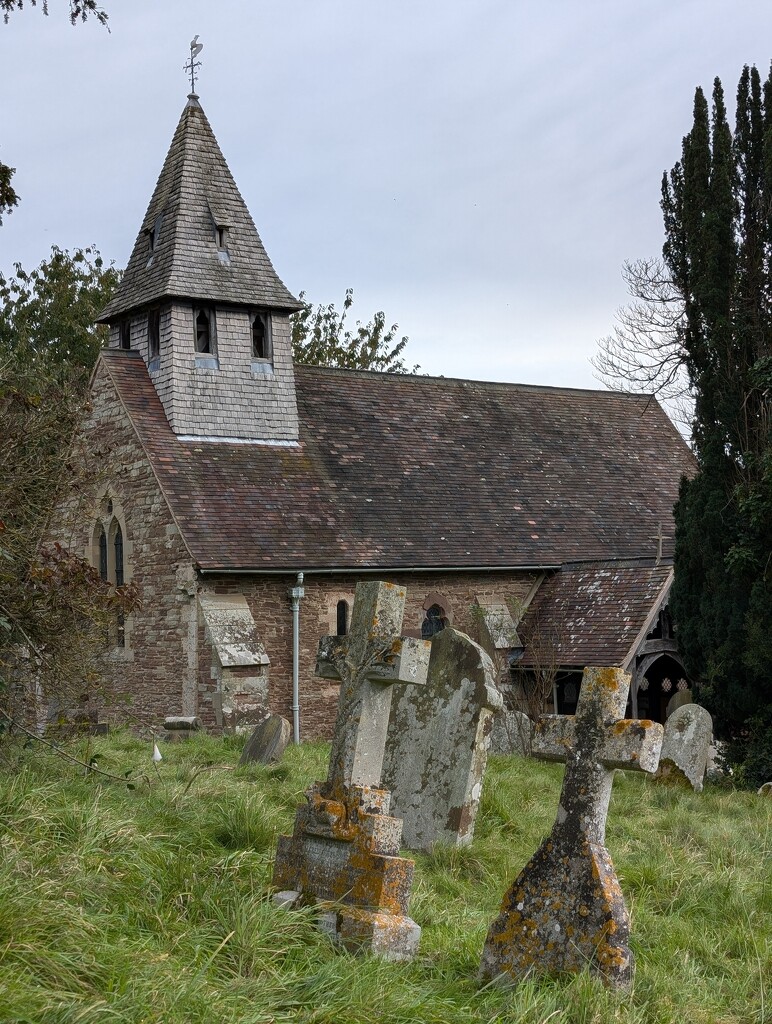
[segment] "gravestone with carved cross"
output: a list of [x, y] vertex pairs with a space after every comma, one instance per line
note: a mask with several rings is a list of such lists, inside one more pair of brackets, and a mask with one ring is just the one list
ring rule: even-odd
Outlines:
[[609, 984], [623, 988], [631, 982], [633, 962], [629, 943], [629, 919], [619, 883], [605, 843], [605, 828], [614, 772], [618, 768], [655, 772], [658, 764], [663, 732], [661, 725], [647, 720], [623, 719], [630, 682], [629, 674], [614, 668], [585, 668], [576, 716], [543, 716], [536, 725], [532, 743], [533, 756], [546, 760], [567, 762], [557, 816], [551, 833], [506, 893], [499, 916], [488, 931], [480, 971], [482, 979], [523, 980], [527, 975], [575, 972], [587, 967]]
[[320, 925], [347, 948], [372, 952], [390, 959], [410, 959], [416, 952], [421, 930], [407, 915], [415, 862], [399, 857], [403, 822], [389, 815], [390, 793], [379, 785], [389, 720], [392, 689], [395, 684], [425, 685], [431, 645], [426, 641], [400, 636], [405, 599], [405, 588], [376, 581], [357, 584], [350, 632], [345, 636], [327, 636], [320, 640], [316, 674], [341, 681], [339, 705], [326, 782], [314, 784], [306, 793], [307, 803], [297, 811], [293, 835], [279, 838], [272, 882], [280, 891], [276, 898], [282, 904], [311, 903], [320, 907]]

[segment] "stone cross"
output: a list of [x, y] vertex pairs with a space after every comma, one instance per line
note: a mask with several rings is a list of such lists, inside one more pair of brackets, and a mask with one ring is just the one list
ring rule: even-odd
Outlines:
[[327, 780], [322, 790], [324, 797], [339, 798], [352, 786], [379, 786], [389, 722], [393, 685], [397, 683], [426, 684], [431, 643], [423, 640], [400, 636], [405, 600], [405, 588], [388, 583], [374, 581], [357, 584], [350, 630], [347, 636], [327, 636], [320, 639], [316, 674], [324, 678], [341, 680], [341, 689]]
[[532, 973], [575, 972], [587, 966], [611, 985], [628, 986], [632, 976], [632, 954], [629, 948], [629, 919], [620, 887], [605, 842], [605, 828], [614, 772], [617, 768], [654, 772], [658, 766], [663, 730], [657, 722], [623, 719], [630, 682], [629, 674], [614, 668], [585, 668], [576, 716], [543, 716], [536, 725], [532, 745], [533, 755], [545, 760], [567, 762], [558, 811], [552, 832], [506, 893], [499, 918], [490, 926], [481, 964], [481, 977], [519, 980]]

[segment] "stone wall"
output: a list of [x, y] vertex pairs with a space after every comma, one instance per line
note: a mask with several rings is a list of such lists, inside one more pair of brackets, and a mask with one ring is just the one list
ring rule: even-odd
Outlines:
[[91, 410], [77, 456], [94, 462], [96, 482], [90, 494], [71, 496], [52, 520], [50, 538], [99, 565], [93, 537], [98, 524], [118, 515], [124, 538], [125, 579], [138, 585], [143, 607], [126, 619], [125, 646], [110, 643], [103, 659], [105, 679], [116, 698], [107, 708], [99, 708], [102, 719], [125, 719], [129, 725], [158, 725], [167, 714], [197, 714], [197, 667], [195, 646], [198, 627], [195, 595], [197, 584], [192, 562], [127, 415], [119, 401], [105, 368], [100, 366], [95, 375]]
[[[306, 576], [304, 583], [305, 595], [300, 604], [300, 699], [301, 739], [330, 738], [337, 708], [338, 684], [315, 677], [314, 670], [319, 637], [335, 631], [337, 602], [343, 598], [352, 604], [356, 583], [365, 576], [352, 575]], [[535, 577], [527, 573], [384, 573], [376, 577], [406, 586], [407, 594], [403, 632], [419, 636], [426, 602], [441, 603], [448, 614], [449, 624], [475, 636], [479, 622], [472, 608], [478, 598], [483, 603], [505, 600], [515, 608], [526, 599]], [[287, 591], [296, 584], [294, 575], [262, 577], [206, 574], [206, 587], [218, 593], [244, 593], [255, 620], [260, 638], [270, 659], [268, 674], [268, 699], [271, 712], [291, 718], [292, 690], [292, 613]], [[202, 650], [202, 672], [208, 655]]]
[[[215, 307], [215, 343], [217, 367], [196, 364], [208, 361], [198, 359], [195, 350], [195, 324], [192, 304], [175, 303], [162, 306], [160, 312], [160, 356], [157, 368], [148, 368], [173, 430], [179, 435], [198, 435], [295, 442], [298, 436], [298, 420], [291, 355], [290, 325], [287, 315], [274, 313], [271, 317], [271, 328], [273, 355], [271, 360], [251, 360], [252, 338], [249, 310], [232, 307]], [[148, 364], [147, 312], [131, 317], [130, 335], [131, 347], [139, 351]], [[111, 329], [110, 346], [120, 346], [120, 329], [117, 323]]]

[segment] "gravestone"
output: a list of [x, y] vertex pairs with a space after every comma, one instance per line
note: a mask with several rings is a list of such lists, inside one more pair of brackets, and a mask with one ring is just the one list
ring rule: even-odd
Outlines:
[[659, 766], [656, 775], [657, 779], [663, 781], [684, 781], [689, 783], [696, 792], [701, 792], [712, 742], [712, 719], [708, 711], [695, 703], [685, 704], [674, 711], [666, 721]]
[[389, 959], [411, 959], [418, 947], [420, 928], [407, 916], [415, 862], [399, 857], [402, 821], [389, 815], [390, 795], [380, 784], [393, 684], [425, 685], [431, 645], [426, 641], [400, 636], [405, 600], [405, 588], [376, 581], [357, 584], [349, 635], [323, 637], [319, 645], [316, 675], [341, 681], [339, 704], [326, 782], [314, 784], [306, 793], [307, 803], [297, 810], [293, 835], [279, 838], [272, 882], [280, 891], [275, 898], [279, 904], [311, 903], [320, 907], [320, 925], [349, 950], [371, 952]]
[[167, 716], [164, 722], [164, 732], [161, 738], [167, 742], [177, 743], [186, 741], [202, 730], [202, 724], [200, 719], [196, 716]]
[[668, 702], [665, 715], [666, 719], [670, 717], [677, 709], [683, 706], [694, 702], [693, 694], [691, 689], [686, 689], [682, 690], [677, 690], [673, 695]]
[[406, 687], [392, 705], [381, 784], [391, 792], [391, 814], [403, 820], [402, 844], [409, 849], [429, 851], [436, 842], [459, 846], [471, 843], [487, 760], [494, 711], [502, 707], [503, 701], [495, 682], [495, 667], [486, 652], [466, 635], [448, 626], [432, 639], [426, 687]]
[[289, 742], [292, 731], [290, 723], [280, 715], [269, 715], [256, 727], [243, 749], [239, 763], [241, 765], [253, 762], [268, 764], [280, 761]]
[[633, 962], [629, 942], [629, 917], [605, 842], [605, 825], [615, 768], [656, 771], [662, 738], [662, 725], [645, 720], [623, 719], [630, 680], [629, 675], [615, 668], [585, 668], [575, 716], [544, 715], [535, 726], [532, 755], [541, 759], [567, 762], [557, 816], [552, 831], [506, 893], [499, 916], [488, 931], [480, 972], [483, 979], [521, 980], [530, 975], [580, 971], [585, 966], [609, 984], [623, 988], [631, 982]]
[[525, 757], [530, 756], [533, 727], [533, 723], [526, 713], [506, 707], [495, 713], [491, 736], [490, 753], [497, 755], [516, 755]]

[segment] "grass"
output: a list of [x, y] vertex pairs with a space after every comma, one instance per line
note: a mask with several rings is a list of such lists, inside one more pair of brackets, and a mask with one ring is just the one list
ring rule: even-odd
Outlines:
[[272, 858], [277, 834], [288, 831], [305, 785], [326, 773], [326, 745], [290, 748], [280, 766], [236, 768], [240, 741], [202, 738], [166, 747], [157, 777], [150, 769], [150, 747], [127, 734], [88, 742], [79, 752], [116, 775], [149, 773], [133, 790], [66, 764], [38, 747], [3, 747], [0, 765], [0, 1021], [18, 1024], [261, 1024], [302, 1021], [311, 1024], [454, 1024], [464, 1022], [527, 1024], [761, 1024], [772, 1016], [765, 984], [772, 975], [772, 887], [770, 879], [770, 802], [751, 794], [710, 787], [702, 794], [657, 786], [637, 774], [616, 774], [607, 840], [632, 914], [636, 975], [631, 994], [612, 994], [587, 975], [527, 982], [514, 989], [480, 988], [476, 976], [482, 945], [504, 891], [552, 825], [563, 768], [519, 759], [491, 759], [473, 846], [418, 855], [411, 914], [423, 928], [419, 958], [411, 964], [391, 964], [338, 952], [314, 927], [310, 912], [276, 910], [269, 899]]

